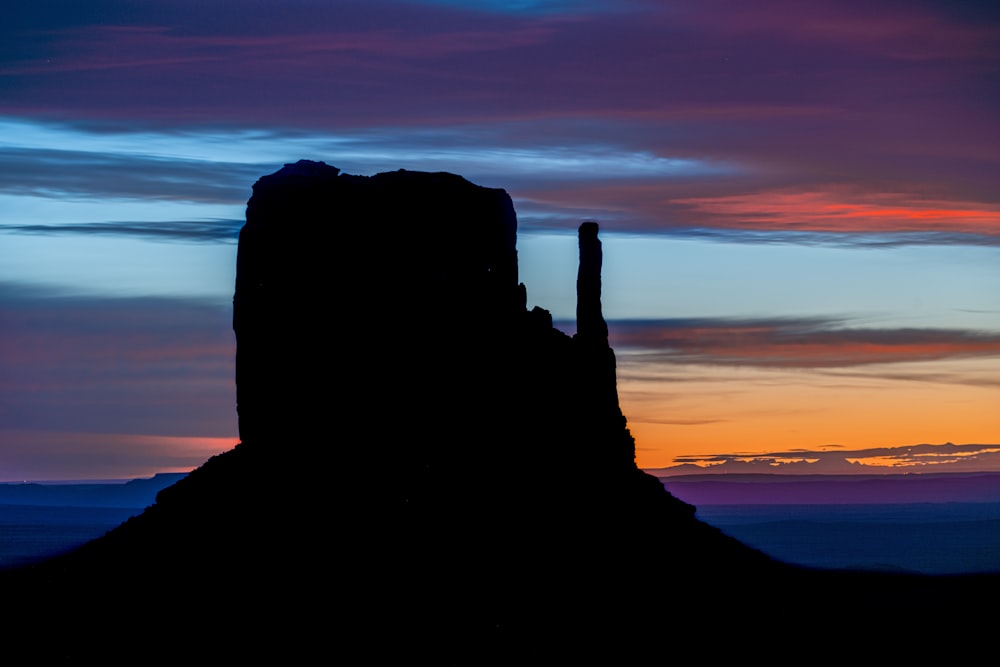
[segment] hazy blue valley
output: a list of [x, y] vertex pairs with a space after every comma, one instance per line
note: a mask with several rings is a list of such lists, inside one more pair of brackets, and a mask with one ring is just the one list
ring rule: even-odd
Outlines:
[[1000, 503], [912, 503], [876, 505], [703, 505], [698, 508], [697, 517], [743, 542], [781, 560], [818, 568], [847, 568], [888, 571], [904, 570], [932, 574], [956, 574], [1000, 571]]
[[[790, 503], [778, 490], [764, 496], [772, 484], [803, 485], [801, 480], [749, 480], [741, 478], [723, 483], [706, 476], [700, 483], [688, 477], [665, 480], [665, 486], [683, 500], [696, 505], [698, 518], [748, 545], [786, 562], [821, 568], [855, 568], [888, 571], [906, 570], [930, 574], [955, 574], [1000, 571], [1000, 502], [914, 502], [858, 503], [840, 502], [836, 489], [855, 487], [864, 480], [845, 478], [835, 483], [825, 479], [812, 482], [817, 487], [827, 486], [824, 494], [813, 493], [809, 503]], [[0, 568], [30, 561], [64, 552], [97, 537], [154, 503], [157, 492], [183, 475], [159, 475], [153, 478], [122, 483], [90, 484], [0, 484]], [[917, 484], [942, 486], [940, 479], [890, 480], [892, 488], [904, 487], [904, 498]], [[960, 498], [974, 485], [955, 476], [955, 492], [939, 498]], [[741, 495], [758, 503], [706, 502], [715, 498], [730, 499]], [[784, 502], [758, 502], [763, 496]], [[990, 498], [980, 490], [978, 497]]]

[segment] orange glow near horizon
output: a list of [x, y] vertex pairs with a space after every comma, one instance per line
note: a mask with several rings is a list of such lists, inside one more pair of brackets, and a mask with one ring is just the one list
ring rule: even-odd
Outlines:
[[644, 469], [677, 465], [677, 457], [760, 453], [802, 450], [805, 459], [811, 451], [844, 449], [846, 459], [852, 450], [929, 443], [995, 443], [1000, 441], [1000, 386], [994, 379], [1000, 375], [1000, 357], [867, 365], [844, 368], [768, 368], [664, 363], [618, 353], [620, 403], [636, 442], [637, 464]]

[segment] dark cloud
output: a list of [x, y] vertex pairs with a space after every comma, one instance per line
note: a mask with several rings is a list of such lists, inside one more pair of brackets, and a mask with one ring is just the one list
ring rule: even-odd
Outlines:
[[[245, 202], [250, 195], [250, 184], [274, 165], [233, 163], [222, 161], [192, 160], [108, 151], [83, 151], [8, 147], [0, 149], [0, 192], [58, 197], [72, 197], [100, 200], [123, 198], [233, 204]], [[134, 136], [135, 150], [142, 150], [142, 136]]]
[[646, 360], [670, 363], [802, 368], [834, 368], [870, 364], [1000, 355], [1000, 333], [949, 329], [913, 328], [883, 329], [846, 328], [843, 321], [829, 318], [739, 319], [708, 318], [704, 319], [609, 320], [610, 341], [617, 350], [642, 349]]
[[15, 224], [0, 224], [0, 230], [28, 234], [53, 235], [75, 234], [94, 235], [133, 236], [153, 240], [196, 242], [221, 242], [236, 243], [244, 220], [216, 219], [206, 220], [139, 222], [105, 222], [21, 225]]

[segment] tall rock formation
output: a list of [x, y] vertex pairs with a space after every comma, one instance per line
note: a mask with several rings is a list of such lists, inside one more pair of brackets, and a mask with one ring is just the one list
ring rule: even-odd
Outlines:
[[627, 431], [625, 418], [621, 411], [618, 398], [615, 355], [608, 342], [608, 328], [603, 315], [601, 299], [603, 254], [602, 245], [598, 235], [599, 227], [596, 222], [588, 221], [581, 224], [578, 230], [579, 248], [579, 263], [577, 279], [577, 332], [575, 337], [582, 370], [578, 381], [581, 389], [581, 402], [585, 404], [585, 413], [591, 416], [592, 426], [591, 430], [592, 442], [589, 448], [595, 452], [594, 462], [604, 473], [621, 466], [634, 467], [634, 443]]
[[[262, 178], [254, 185], [240, 237], [234, 305], [234, 328], [237, 339], [237, 395], [241, 440], [245, 443], [329, 436], [329, 417], [382, 402], [378, 409], [397, 415], [413, 397], [427, 394], [419, 388], [450, 365], [433, 355], [470, 336], [460, 330], [489, 332], [494, 324], [509, 317], [518, 301], [515, 213], [510, 199], [504, 191], [480, 187], [452, 174], [397, 171], [367, 177], [346, 175], [325, 163], [301, 161]], [[340, 449], [366, 447], [362, 443], [341, 443]], [[433, 397], [446, 407], [446, 395]]]
[[601, 276], [603, 260], [602, 244], [598, 237], [599, 225], [595, 222], [588, 221], [581, 224], [578, 231], [579, 241], [579, 267], [577, 281], [577, 332], [581, 339], [607, 343], [608, 329], [602, 313], [601, 296]]

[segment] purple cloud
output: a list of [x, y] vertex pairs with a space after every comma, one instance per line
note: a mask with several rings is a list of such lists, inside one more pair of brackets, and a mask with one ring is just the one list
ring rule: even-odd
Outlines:
[[147, 298], [105, 298], [63, 297], [10, 284], [0, 286], [0, 422], [5, 429], [113, 433], [139, 433], [168, 436], [235, 437], [234, 339], [230, 327], [230, 308], [191, 300]]

